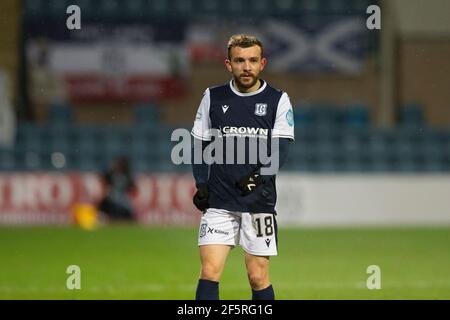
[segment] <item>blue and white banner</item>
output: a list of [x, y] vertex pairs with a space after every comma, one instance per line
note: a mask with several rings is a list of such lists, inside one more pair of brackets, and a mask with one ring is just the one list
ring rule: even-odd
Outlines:
[[255, 35], [262, 41], [265, 47], [265, 53], [269, 60], [268, 69], [277, 72], [300, 73], [307, 72], [323, 72], [358, 73], [361, 69], [365, 59], [370, 53], [369, 49], [372, 39], [363, 17], [355, 16], [328, 20], [322, 17], [315, 20], [298, 21], [270, 18], [264, 19], [252, 24], [245, 21], [235, 20], [231, 22], [223, 21], [200, 21], [191, 24], [187, 32], [187, 39], [193, 60], [199, 62], [216, 58], [218, 60], [223, 59], [226, 52], [223, 48], [229, 37], [235, 33], [247, 33]]

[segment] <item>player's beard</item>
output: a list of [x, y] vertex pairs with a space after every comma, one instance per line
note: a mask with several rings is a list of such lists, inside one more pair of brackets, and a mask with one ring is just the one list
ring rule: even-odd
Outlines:
[[[236, 82], [237, 87], [241, 89], [246, 90], [253, 87], [256, 83], [258, 81], [258, 77], [252, 74], [244, 74], [237, 77], [237, 76], [234, 77], [234, 81]], [[243, 76], [248, 76], [252, 78], [253, 79], [249, 82], [242, 82], [241, 77], [245, 77]]]

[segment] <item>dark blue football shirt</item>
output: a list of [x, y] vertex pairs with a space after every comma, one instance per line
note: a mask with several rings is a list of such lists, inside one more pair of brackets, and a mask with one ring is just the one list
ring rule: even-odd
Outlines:
[[[243, 196], [235, 185], [236, 181], [258, 170], [261, 166], [261, 160], [258, 154], [256, 160], [251, 163], [249, 155], [250, 145], [249, 141], [253, 139], [266, 141], [269, 155], [271, 138], [285, 138], [294, 140], [294, 124], [292, 107], [287, 93], [269, 86], [263, 79], [257, 92], [243, 93], [236, 90], [231, 80], [228, 84], [206, 89], [199, 107], [191, 134], [196, 138], [205, 141], [214, 141], [217, 135], [223, 142], [223, 156], [222, 163], [212, 163], [210, 169], [208, 183], [210, 208], [224, 209], [231, 211], [258, 213], [275, 213], [276, 195], [275, 175], [270, 176], [266, 183], [260, 186], [251, 195]], [[245, 140], [245, 163], [237, 165], [237, 139]], [[231, 137], [235, 140], [233, 157], [227, 158], [227, 144], [225, 140]], [[235, 160], [229, 164], [231, 158]]]

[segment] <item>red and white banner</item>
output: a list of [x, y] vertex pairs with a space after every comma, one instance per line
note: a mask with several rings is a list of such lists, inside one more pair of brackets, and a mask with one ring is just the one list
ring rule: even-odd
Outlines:
[[156, 24], [121, 24], [94, 22], [85, 24], [82, 29], [74, 33], [69, 30], [50, 28], [51, 24], [47, 25], [29, 21], [25, 26], [25, 50], [30, 83], [31, 99], [40, 101], [45, 98], [49, 101], [94, 102], [141, 102], [171, 100], [185, 96], [187, 88], [186, 78], [190, 67], [188, 48], [184, 45], [182, 32], [177, 32], [181, 35], [167, 33], [167, 28], [174, 28], [170, 23]]
[[[71, 211], [76, 204], [81, 202], [96, 205], [103, 196], [104, 188], [100, 176], [90, 173], [86, 174], [32, 173], [18, 173], [16, 174], [0, 174], [0, 224], [67, 224], [71, 222]], [[195, 189], [194, 181], [191, 175], [161, 174], [153, 175], [136, 175], [137, 190], [132, 196], [132, 203], [138, 218], [139, 222], [153, 224], [196, 224], [200, 218], [199, 211], [192, 205], [192, 199]]]

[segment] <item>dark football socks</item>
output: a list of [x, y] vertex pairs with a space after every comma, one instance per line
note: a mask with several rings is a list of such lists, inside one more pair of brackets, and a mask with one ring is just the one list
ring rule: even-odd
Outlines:
[[252, 289], [252, 300], [275, 300], [274, 291], [272, 285], [270, 285], [266, 288], [261, 290], [256, 291]]
[[196, 293], [196, 300], [219, 300], [219, 282], [201, 279], [199, 279], [197, 288]]

